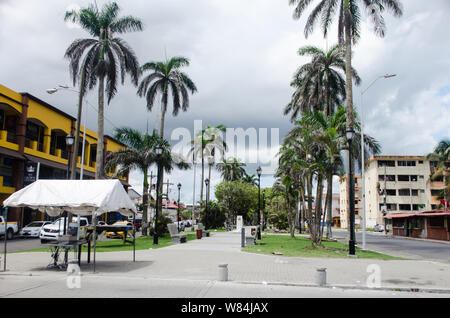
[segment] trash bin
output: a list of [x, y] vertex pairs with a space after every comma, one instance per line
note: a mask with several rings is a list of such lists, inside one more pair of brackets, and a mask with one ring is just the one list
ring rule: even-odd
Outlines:
[[201, 239], [202, 237], [202, 230], [201, 229], [197, 229], [196, 233], [197, 239]]

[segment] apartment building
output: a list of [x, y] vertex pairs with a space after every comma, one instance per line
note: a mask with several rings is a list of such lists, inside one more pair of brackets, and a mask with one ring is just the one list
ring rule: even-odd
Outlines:
[[[347, 183], [347, 175], [340, 178], [339, 208], [340, 214], [340, 224], [341, 228], [348, 228], [349, 216], [347, 205], [348, 200]], [[355, 224], [357, 228], [362, 224], [362, 182], [361, 175], [354, 175], [355, 181], [354, 180], [355, 189]]]
[[[384, 224], [385, 220], [384, 216], [397, 213], [411, 213], [428, 211], [437, 209], [440, 203], [437, 197], [439, 193], [444, 187], [443, 180], [437, 180], [433, 181], [429, 178], [434, 172], [438, 162], [428, 160], [423, 156], [373, 156], [368, 160], [365, 172], [365, 191], [366, 227], [372, 227], [376, 224]], [[355, 176], [355, 222], [357, 226], [362, 223], [362, 207], [361, 176]], [[347, 206], [346, 177], [341, 179], [340, 189], [341, 199], [341, 226], [346, 228], [348, 219]], [[387, 222], [391, 222], [391, 217]]]
[[[28, 93], [18, 93], [0, 84], [0, 204], [10, 195], [38, 179], [63, 179], [67, 178], [68, 160], [69, 154], [74, 150], [66, 146], [65, 137], [70, 133], [75, 134], [76, 119], [44, 101]], [[96, 132], [86, 129], [83, 168], [83, 179], [91, 179], [95, 178], [97, 140], [98, 136]], [[22, 226], [34, 220], [44, 220], [43, 213], [26, 209], [12, 208], [8, 212], [8, 220], [18, 222]], [[117, 151], [125, 146], [121, 143], [108, 136], [104, 136], [104, 153]], [[82, 149], [82, 143], [84, 127], [81, 127], [79, 152], [77, 159], [77, 178], [80, 177]], [[127, 177], [122, 182], [127, 185]]]
[[437, 197], [439, 193], [444, 187], [443, 180], [438, 180], [432, 181], [430, 177], [434, 172], [437, 162], [428, 160], [423, 156], [374, 156], [369, 159], [365, 177], [366, 195], [366, 210], [371, 217], [367, 219], [371, 224], [376, 223], [383, 224], [383, 215], [395, 213], [421, 212], [434, 210], [438, 207], [440, 203]]

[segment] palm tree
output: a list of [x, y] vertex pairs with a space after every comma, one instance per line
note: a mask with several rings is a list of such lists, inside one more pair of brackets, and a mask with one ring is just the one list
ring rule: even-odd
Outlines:
[[180, 71], [181, 67], [189, 66], [189, 60], [184, 57], [173, 57], [165, 62], [148, 62], [141, 67], [141, 72], [150, 71], [152, 73], [143, 78], [138, 88], [138, 96], [146, 98], [148, 111], [151, 111], [155, 102], [156, 97], [160, 92], [161, 98], [160, 138], [164, 138], [164, 124], [169, 98], [169, 91], [171, 92], [173, 105], [173, 116], [177, 116], [181, 108], [185, 112], [189, 107], [189, 98], [188, 89], [193, 95], [197, 90], [195, 84], [186, 74]]
[[[307, 55], [312, 57], [311, 62], [302, 65], [295, 73], [291, 85], [295, 90], [290, 103], [285, 107], [284, 112], [285, 115], [292, 113], [291, 117], [291, 121], [295, 121], [298, 117], [300, 113], [307, 111], [320, 110], [324, 111], [326, 115], [334, 112], [335, 106], [341, 104], [346, 95], [345, 81], [340, 71], [345, 71], [344, 51], [337, 45], [336, 45], [326, 52], [315, 46], [305, 46], [299, 49], [298, 53], [301, 57]], [[361, 80], [356, 72], [353, 68], [353, 79], [358, 86]]]
[[[203, 198], [204, 169], [204, 163], [205, 155], [208, 159], [209, 171], [209, 180], [211, 180], [211, 170], [214, 163], [214, 159], [217, 152], [223, 157], [225, 152], [227, 148], [226, 142], [223, 140], [222, 133], [226, 131], [226, 126], [221, 124], [215, 127], [208, 125], [207, 124], [206, 128], [198, 132], [196, 136], [192, 139], [190, 143], [192, 147], [191, 148], [188, 154], [189, 157], [192, 152], [195, 158], [200, 157], [202, 166], [201, 189], [200, 197], [202, 202]], [[207, 199], [209, 202], [210, 188], [208, 185], [207, 194]]]
[[[321, 0], [309, 15], [305, 26], [304, 33], [306, 38], [313, 32], [316, 22], [320, 19], [323, 34], [326, 38], [334, 15], [338, 10], [338, 36], [339, 44], [345, 48], [346, 82], [346, 91], [347, 95], [346, 109], [347, 127], [354, 127], [353, 108], [352, 85], [352, 69], [351, 65], [352, 43], [356, 43], [360, 36], [360, 19], [361, 13], [360, 4], [364, 7], [374, 23], [374, 30], [377, 35], [384, 37], [386, 29], [383, 16], [380, 14], [386, 9], [390, 10], [397, 17], [402, 16], [402, 10], [400, 0], [374, 0], [370, 1], [364, 0]], [[312, 2], [312, 0], [289, 0], [289, 4], [295, 6], [293, 17], [298, 20], [307, 8]]]
[[[77, 11], [67, 11], [64, 20], [76, 23], [89, 33], [93, 38], [75, 40], [66, 51], [65, 57], [70, 59], [70, 69], [74, 85], [79, 81], [80, 96], [84, 96], [88, 89], [93, 89], [98, 83], [98, 135], [96, 159], [96, 179], [102, 179], [104, 171], [103, 165], [104, 109], [104, 96], [106, 92], [108, 105], [116, 94], [119, 77], [123, 85], [127, 72], [131, 77], [132, 83], [137, 86], [140, 72], [138, 60], [132, 48], [123, 40], [114, 35], [135, 31], [141, 31], [143, 27], [141, 21], [131, 16], [119, 17], [120, 7], [114, 2], [105, 4], [100, 11], [97, 6], [92, 4]], [[79, 144], [76, 140], [75, 147]]]
[[427, 159], [431, 161], [436, 161], [437, 163], [432, 172], [431, 180], [434, 180], [442, 178], [444, 182], [444, 188], [442, 192], [439, 197], [445, 200], [444, 202], [445, 208], [446, 208], [450, 193], [450, 139], [442, 139], [434, 149], [434, 151], [426, 156]]
[[[157, 159], [155, 150], [158, 145], [162, 146], [164, 150], [160, 161], [164, 170], [170, 172], [175, 166], [181, 169], [187, 169], [190, 165], [182, 161], [176, 154], [170, 154], [170, 146], [168, 142], [160, 138], [156, 131], [153, 131], [152, 135], [147, 134], [142, 134], [137, 130], [130, 128], [120, 128], [115, 130], [114, 137], [119, 141], [125, 144], [127, 147], [110, 154], [107, 159], [106, 170], [117, 166], [121, 167], [117, 171], [114, 176], [121, 175], [135, 169], [140, 170], [143, 174], [143, 224], [147, 225], [149, 185], [148, 182], [148, 171], [150, 166], [157, 163]], [[147, 226], [144, 226], [142, 235], [147, 235]]]
[[216, 164], [216, 167], [219, 172], [221, 172], [222, 177], [224, 181], [236, 181], [242, 179], [245, 173], [245, 169], [242, 167], [246, 166], [246, 164], [239, 161], [235, 158], [228, 160], [224, 158], [223, 157], [222, 161]]
[[250, 184], [254, 186], [257, 186], [258, 184], [258, 179], [255, 174], [250, 175], [245, 172], [244, 171], [244, 175], [242, 179], [245, 182]]

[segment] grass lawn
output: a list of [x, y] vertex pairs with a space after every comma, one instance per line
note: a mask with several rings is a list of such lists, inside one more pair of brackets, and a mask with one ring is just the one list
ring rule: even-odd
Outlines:
[[[147, 250], [150, 248], [154, 249], [166, 247], [174, 244], [171, 240], [170, 235], [166, 235], [158, 238], [158, 245], [153, 245], [153, 236], [145, 236], [137, 237], [135, 242], [136, 250]], [[97, 243], [96, 252], [102, 252], [125, 251], [132, 251], [133, 247], [132, 243], [127, 243], [124, 245], [122, 239], [110, 239], [112, 240], [98, 241]], [[37, 249], [29, 250], [16, 251], [10, 253], [35, 252], [45, 252], [49, 250], [46, 247]], [[194, 240], [197, 238], [194, 232], [184, 232], [187, 236], [187, 241]], [[82, 246], [82, 252], [87, 252], [87, 245]], [[91, 252], [93, 252], [93, 247], [91, 244]], [[128, 238], [129, 241], [132, 242], [132, 238]]]
[[[273, 254], [273, 252], [277, 252], [282, 253], [282, 256], [297, 257], [322, 257], [343, 258], [347, 258], [348, 252], [348, 245], [341, 242], [323, 242], [324, 248], [315, 248], [311, 246], [310, 238], [300, 237], [291, 238], [290, 235], [263, 235], [261, 241], [257, 241], [258, 245], [250, 246], [246, 246], [242, 251], [263, 254]], [[363, 251], [357, 248], [356, 255], [360, 258], [369, 258], [389, 260], [398, 260], [403, 258], [395, 257], [371, 251]]]

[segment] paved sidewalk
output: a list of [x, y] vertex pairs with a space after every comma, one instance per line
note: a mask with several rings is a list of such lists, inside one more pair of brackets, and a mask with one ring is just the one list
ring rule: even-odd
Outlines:
[[[381, 288], [401, 290], [402, 289], [423, 290], [450, 294], [450, 263], [421, 260], [391, 260], [312, 258], [284, 257], [269, 255], [262, 255], [242, 252], [240, 246], [240, 233], [228, 232], [213, 232], [211, 237], [163, 248], [136, 251], [136, 262], [132, 262], [132, 252], [104, 252], [96, 254], [96, 274], [92, 273], [93, 268], [92, 264], [86, 264], [85, 255], [82, 260], [81, 271], [85, 276], [108, 277], [119, 277], [203, 281], [216, 281], [219, 277], [218, 265], [228, 263], [229, 279], [232, 283], [297, 286], [315, 286], [316, 268], [326, 268], [327, 276], [327, 286], [367, 289], [367, 282], [373, 272], [368, 272], [368, 269], [378, 268], [381, 276]], [[50, 253], [36, 253], [16, 253], [7, 255], [7, 272], [0, 272], [0, 279], [6, 279], [10, 276], [18, 275], [55, 278], [68, 276], [66, 272], [46, 269], [46, 265], [50, 263]], [[73, 253], [69, 256], [73, 259]]]

